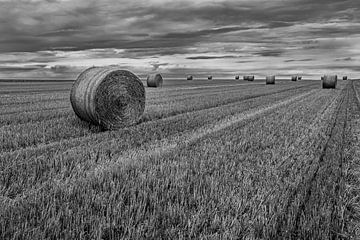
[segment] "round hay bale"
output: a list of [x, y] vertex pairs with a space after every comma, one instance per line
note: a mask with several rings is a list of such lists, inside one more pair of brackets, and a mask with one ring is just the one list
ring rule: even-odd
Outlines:
[[298, 76], [298, 80], [302, 80], [302, 77], [300, 76]]
[[323, 81], [324, 80], [324, 76], [321, 76], [321, 80]]
[[296, 76], [292, 76], [291, 79], [291, 81], [297, 81], [298, 79], [298, 77]]
[[208, 80], [212, 80], [213, 77], [210, 75], [209, 77], [208, 75]]
[[147, 77], [147, 86], [150, 87], [162, 87], [163, 83], [163, 79], [161, 74], [149, 74]]
[[249, 81], [254, 81], [255, 77], [254, 79], [254, 75], [246, 75], [248, 76], [244, 76], [243, 79]]
[[343, 80], [348, 80], [348, 77], [347, 76], [343, 76]]
[[235, 80], [239, 80], [240, 78], [240, 76], [238, 74], [236, 77], [235, 75]]
[[275, 76], [273, 75], [271, 76], [266, 76], [266, 84], [275, 84]]
[[109, 130], [117, 129], [132, 125], [138, 122], [144, 112], [145, 106], [145, 89], [143, 84], [137, 76], [131, 72], [126, 70], [122, 70], [115, 67], [93, 67], [86, 70], [79, 75], [72, 87], [70, 95], [70, 99], [72, 107], [76, 115], [81, 119], [96, 125], [100, 125], [102, 129]]
[[193, 80], [193, 76], [192, 75], [188, 75], [190, 76], [187, 76], [187, 80]]
[[248, 76], [243, 76], [243, 80], [247, 81], [248, 80]]
[[322, 82], [322, 87], [325, 89], [332, 88], [336, 88], [337, 82], [337, 75], [326, 75], [322, 78], [324, 78]]

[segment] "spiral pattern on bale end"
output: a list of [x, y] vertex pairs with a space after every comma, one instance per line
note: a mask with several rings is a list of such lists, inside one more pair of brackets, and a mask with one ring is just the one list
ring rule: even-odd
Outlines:
[[129, 71], [120, 69], [113, 67], [92, 67], [81, 73], [73, 85], [70, 94], [70, 99], [72, 107], [76, 115], [81, 119], [96, 125], [100, 125], [104, 130], [113, 130], [129, 126], [138, 122], [144, 112], [145, 106], [145, 89], [141, 81], [136, 75]]
[[150, 87], [162, 87], [163, 83], [163, 79], [161, 74], [149, 74], [147, 77], [147, 86]]
[[323, 78], [322, 84], [322, 88], [327, 89], [332, 88], [336, 88], [337, 82], [337, 75], [331, 75], [333, 76], [327, 75], [326, 74]]
[[275, 84], [275, 76], [273, 75], [271, 76], [266, 76], [266, 84]]
[[193, 80], [193, 76], [192, 75], [188, 75], [190, 76], [187, 76], [187, 80]]
[[296, 76], [292, 76], [291, 80], [293, 81], [297, 81], [298, 79], [298, 77]]

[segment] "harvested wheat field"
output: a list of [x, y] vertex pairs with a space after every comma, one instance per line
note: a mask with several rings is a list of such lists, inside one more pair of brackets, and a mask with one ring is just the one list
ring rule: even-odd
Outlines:
[[72, 109], [69, 99], [72, 82], [53, 81], [41, 82], [0, 82], [0, 206], [0, 239], [238, 239], [345, 239], [358, 233], [359, 198], [360, 118], [360, 80], [339, 81], [335, 89], [323, 89], [320, 81], [301, 81], [277, 80], [276, 85], [269, 87], [261, 81], [235, 83], [234, 80], [202, 81], [173, 80], [168, 79], [161, 88], [147, 88], [145, 110], [137, 124], [111, 131], [104, 131], [100, 127], [79, 119]]

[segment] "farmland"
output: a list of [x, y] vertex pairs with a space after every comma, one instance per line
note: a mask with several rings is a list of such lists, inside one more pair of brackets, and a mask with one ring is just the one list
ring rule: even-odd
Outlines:
[[69, 97], [72, 82], [0, 82], [0, 206], [0, 239], [139, 239], [143, 238], [162, 239], [277, 239], [339, 239], [359, 236], [360, 132], [360, 81], [339, 81], [337, 89], [322, 89], [320, 81], [277, 81], [275, 85], [265, 85], [264, 81], [237, 81], [233, 80], [191, 81], [165, 79], [163, 88], [154, 89], [146, 88], [146, 109], [138, 125], [114, 131], [104, 131], [78, 119], [71, 109]]

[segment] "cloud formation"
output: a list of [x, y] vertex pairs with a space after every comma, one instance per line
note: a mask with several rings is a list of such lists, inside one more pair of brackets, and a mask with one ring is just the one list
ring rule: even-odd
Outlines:
[[153, 71], [161, 71], [170, 76], [176, 76], [213, 71], [223, 75], [231, 75], [238, 72], [264, 74], [272, 71], [276, 74], [292, 74], [295, 70], [313, 76], [335, 69], [338, 74], [349, 72], [358, 74], [360, 43], [360, 1], [356, 0], [335, 1], [331, 0], [271, 0], [185, 0], [181, 1], [161, 0], [104, 0], [100, 1], [92, 0], [0, 0], [0, 20], [2, 24], [0, 31], [0, 77], [23, 76], [27, 74], [32, 78], [41, 71], [41, 76], [74, 78], [82, 70], [89, 66], [115, 64], [142, 74]]

